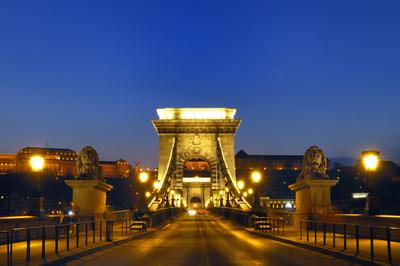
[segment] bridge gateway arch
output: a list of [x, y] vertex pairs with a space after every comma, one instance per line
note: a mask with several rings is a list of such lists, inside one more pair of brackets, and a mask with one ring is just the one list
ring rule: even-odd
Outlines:
[[174, 205], [189, 207], [194, 204], [204, 206], [211, 206], [232, 205], [246, 210], [251, 207], [241, 195], [236, 183], [235, 168], [234, 145], [235, 134], [242, 120], [235, 119], [236, 109], [228, 108], [164, 108], [157, 109], [158, 119], [151, 120], [159, 136], [159, 155], [158, 180], [160, 185], [155, 196], [148, 205], [151, 211], [165, 206]]

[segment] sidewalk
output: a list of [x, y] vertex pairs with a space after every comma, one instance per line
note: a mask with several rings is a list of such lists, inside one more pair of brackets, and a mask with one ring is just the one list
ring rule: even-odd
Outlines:
[[[146, 232], [125, 230], [128, 229], [120, 224], [115, 224], [113, 228], [113, 242], [106, 242], [106, 232], [104, 227], [101, 236], [99, 231], [95, 231], [95, 243], [93, 243], [93, 232], [88, 229], [87, 239], [84, 231], [79, 233], [79, 241], [77, 246], [76, 235], [72, 232], [70, 233], [69, 246], [69, 250], [67, 250], [67, 240], [65, 235], [59, 236], [58, 247], [58, 256], [55, 252], [56, 241], [52, 238], [45, 239], [45, 257], [42, 259], [42, 240], [40, 239], [31, 240], [30, 249], [30, 265], [40, 265], [44, 263], [49, 263], [56, 260], [90, 250], [95, 248], [99, 248], [111, 245], [116, 242], [120, 241], [141, 235], [146, 234]], [[12, 244], [12, 265], [27, 265], [27, 241], [22, 242], [17, 242]], [[5, 244], [0, 246], [0, 266], [7, 265], [7, 245]], [[147, 231], [151, 231], [155, 229], [150, 229]]]
[[396, 265], [400, 265], [400, 243], [391, 241], [391, 250], [392, 262], [389, 264], [388, 257], [387, 241], [374, 239], [373, 244], [373, 249], [374, 259], [371, 261], [371, 251], [370, 238], [359, 238], [359, 247], [360, 253], [356, 255], [356, 239], [352, 236], [347, 235], [346, 240], [346, 249], [345, 247], [343, 234], [336, 233], [335, 238], [335, 248], [333, 244], [333, 232], [326, 232], [326, 244], [323, 243], [323, 232], [317, 230], [316, 239], [316, 245], [315, 242], [315, 233], [311, 229], [309, 232], [309, 241], [307, 241], [306, 231], [303, 230], [302, 235], [302, 239], [300, 239], [300, 232], [292, 227], [284, 228], [284, 233], [281, 228], [279, 235], [275, 229], [275, 233], [271, 232], [267, 232], [257, 231], [251, 228], [246, 228], [246, 230], [256, 234], [263, 235], [304, 245], [311, 247], [317, 247], [324, 250], [347, 256], [349, 258], [358, 258], [363, 261], [368, 262], [373, 262], [379, 264]]

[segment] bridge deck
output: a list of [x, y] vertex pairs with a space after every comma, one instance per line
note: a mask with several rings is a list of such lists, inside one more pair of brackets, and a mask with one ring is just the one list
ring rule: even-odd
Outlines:
[[348, 262], [343, 261], [306, 250], [281, 243], [254, 235], [219, 218], [209, 215], [202, 216], [184, 216], [179, 218], [174, 222], [165, 226], [162, 230], [154, 232], [142, 238], [133, 240], [128, 243], [81, 258], [77, 261], [71, 262], [67, 265], [186, 265], [308, 265], [312, 264], [319, 265], [348, 265]]

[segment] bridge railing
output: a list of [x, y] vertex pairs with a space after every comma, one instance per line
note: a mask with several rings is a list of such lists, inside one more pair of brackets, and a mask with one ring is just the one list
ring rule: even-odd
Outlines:
[[40, 264], [66, 253], [85, 247], [97, 245], [123, 238], [130, 234], [129, 226], [131, 222], [129, 218], [114, 220], [100, 220], [80, 222], [70, 222], [62, 224], [16, 228], [8, 230], [0, 231], [0, 265], [27, 264], [33, 263]]
[[266, 215], [266, 212], [263, 213], [251, 211], [251, 210], [247, 211], [235, 208], [223, 207], [216, 207], [208, 209], [211, 212], [233, 221], [237, 224], [244, 227], [253, 228], [257, 230], [267, 231], [273, 234], [284, 235], [285, 233], [285, 228], [288, 222], [281, 217], [273, 216], [271, 217]]
[[301, 220], [299, 227], [299, 239], [317, 245], [326, 246], [350, 252], [354, 252], [356, 256], [369, 256], [372, 262], [377, 259], [381, 261], [386, 259], [391, 264], [399, 264], [400, 260], [394, 261], [393, 249], [397, 255], [400, 251], [400, 228], [396, 227], [390, 227], [366, 225], [343, 223], [336, 223], [311, 220]]

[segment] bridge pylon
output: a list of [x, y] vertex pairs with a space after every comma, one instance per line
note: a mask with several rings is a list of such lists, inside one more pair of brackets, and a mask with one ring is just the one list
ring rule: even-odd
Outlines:
[[166, 205], [172, 205], [192, 208], [212, 206], [218, 206], [221, 198], [228, 199], [231, 204], [242, 209], [249, 209], [250, 205], [241, 195], [236, 183], [234, 148], [234, 137], [242, 120], [234, 118], [237, 109], [227, 108], [164, 108], [157, 109], [158, 119], [154, 119], [152, 122], [159, 136], [159, 156], [158, 179], [160, 185], [156, 195], [149, 204], [150, 210], [155, 210]]

